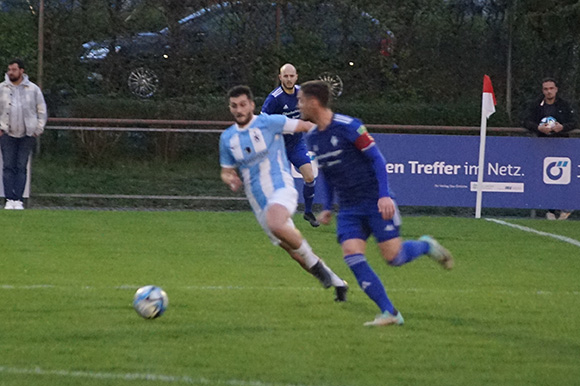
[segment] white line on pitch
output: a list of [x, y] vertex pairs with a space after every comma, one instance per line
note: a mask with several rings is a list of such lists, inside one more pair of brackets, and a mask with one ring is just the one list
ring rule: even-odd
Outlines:
[[[465, 294], [476, 293], [483, 291], [487, 293], [504, 294], [514, 295], [519, 294], [553, 296], [572, 295], [576, 296], [580, 295], [580, 291], [560, 291], [540, 290], [542, 289], [528, 291], [495, 290], [487, 288], [448, 289], [434, 288], [388, 288], [388, 292], [409, 293], [461, 293]], [[180, 289], [200, 291], [299, 291], [320, 291], [321, 287], [279, 287], [237, 286], [219, 286], [194, 286], [172, 287], [172, 289]], [[88, 290], [106, 289], [135, 290], [140, 286], [134, 285], [123, 285], [111, 287], [103, 286], [79, 286], [81, 287], [69, 286], [41, 285], [28, 285], [24, 286], [4, 284], [0, 286], [0, 290], [16, 290], [23, 289], [27, 290], [34, 289], [64, 289], [72, 287]], [[353, 288], [354, 291], [358, 291], [358, 288]]]
[[0, 285], [0, 289], [37, 289], [50, 288], [54, 288], [54, 286], [52, 285], [38, 284], [40, 285]]
[[494, 222], [498, 224], [507, 226], [527, 232], [532, 233], [543, 236], [552, 238], [580, 247], [580, 241], [564, 236], [536, 230], [535, 229], [511, 223], [496, 219], [490, 218], [486, 218], [487, 222], [488, 221]]
[[112, 373], [84, 371], [54, 370], [43, 369], [39, 367], [29, 368], [17, 368], [4, 366], [0, 366], [0, 373], [19, 375], [58, 376], [58, 377], [73, 378], [103, 379], [114, 380], [139, 381], [146, 381], [181, 384], [208, 385], [248, 386], [306, 386], [299, 384], [275, 383], [256, 381], [246, 381], [233, 379], [229, 380], [219, 380], [203, 378], [195, 378], [187, 376], [178, 376], [142, 373]]

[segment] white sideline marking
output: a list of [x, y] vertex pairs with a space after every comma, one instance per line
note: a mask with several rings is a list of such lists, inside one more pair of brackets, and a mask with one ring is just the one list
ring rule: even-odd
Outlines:
[[320, 290], [320, 287], [267, 287], [245, 286], [186, 286], [185, 289], [204, 290], [261, 290], [272, 291], [276, 290], [291, 291], [316, 291]]
[[[494, 290], [486, 289], [474, 289], [470, 288], [462, 289], [414, 288], [388, 288], [388, 292], [411, 293], [464, 293], [466, 294], [484, 291], [487, 293], [505, 294], [512, 295], [519, 294], [553, 296], [572, 295], [576, 296], [580, 295], [580, 291], [560, 291], [556, 292], [548, 290], [543, 290], [539, 289], [531, 291]], [[172, 289], [181, 289], [201, 291], [272, 291], [278, 290], [287, 291], [320, 291], [321, 287], [274, 287], [242, 286], [185, 286], [181, 287], [172, 287]], [[5, 284], [0, 286], [0, 289], [14, 290], [23, 289], [27, 290], [32, 289], [56, 289], [69, 288], [65, 286], [45, 285], [32, 285], [22, 286]], [[122, 286], [106, 287], [84, 286], [77, 287], [84, 290], [113, 289], [128, 290], [133, 291], [140, 287], [136, 285], [120, 285]], [[359, 290], [357, 286], [351, 290]]]
[[231, 380], [218, 380], [203, 378], [194, 378], [187, 376], [178, 376], [154, 374], [142, 373], [112, 373], [84, 371], [52, 370], [43, 369], [39, 367], [31, 368], [17, 368], [0, 366], [0, 373], [28, 375], [55, 376], [73, 378], [106, 379], [133, 381], [147, 381], [184, 384], [205, 385], [251, 386], [307, 386], [300, 384], [272, 383], [257, 381], [246, 381], [233, 379]]
[[511, 223], [496, 219], [490, 218], [486, 218], [486, 220], [497, 223], [503, 225], [515, 228], [523, 231], [532, 233], [543, 236], [549, 237], [580, 247], [580, 241], [564, 236], [536, 230], [535, 229]]
[[0, 289], [37, 289], [48, 288], [52, 288], [55, 286], [51, 285], [47, 285], [42, 284], [38, 285], [23, 285], [19, 286], [11, 285], [0, 285]]

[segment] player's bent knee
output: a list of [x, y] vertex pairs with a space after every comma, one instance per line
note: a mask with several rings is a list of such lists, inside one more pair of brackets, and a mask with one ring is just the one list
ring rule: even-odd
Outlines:
[[379, 247], [383, 258], [386, 262], [390, 264], [397, 256], [402, 247], [402, 240], [398, 237], [379, 243]]
[[363, 254], [365, 253], [366, 245], [366, 241], [365, 241], [361, 239], [349, 239], [342, 242], [341, 245], [343, 251], [343, 255], [346, 256], [356, 254]]
[[312, 183], [314, 180], [314, 173], [311, 164], [303, 164], [299, 169], [299, 170], [302, 175], [304, 182], [308, 183]]

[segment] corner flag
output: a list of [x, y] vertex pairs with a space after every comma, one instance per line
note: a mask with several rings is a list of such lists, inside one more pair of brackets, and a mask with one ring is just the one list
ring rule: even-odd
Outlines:
[[487, 120], [495, 111], [496, 100], [491, 81], [490, 77], [488, 75], [484, 75], [483, 84], [482, 109], [482, 116], [484, 113]]
[[487, 125], [487, 120], [495, 111], [496, 100], [493, 89], [490, 77], [488, 75], [484, 75], [483, 82], [482, 107], [481, 118], [480, 143], [479, 156], [478, 179], [477, 184], [476, 207], [476, 212], [475, 217], [480, 219], [481, 215], [482, 196], [483, 186], [483, 178], [484, 172], [486, 131]]

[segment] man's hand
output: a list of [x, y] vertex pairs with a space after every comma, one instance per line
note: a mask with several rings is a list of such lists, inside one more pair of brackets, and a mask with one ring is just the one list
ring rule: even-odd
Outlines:
[[242, 182], [237, 173], [234, 169], [227, 168], [223, 168], [221, 174], [221, 178], [224, 183], [229, 186], [231, 190], [235, 192], [241, 187], [242, 183]]
[[329, 210], [324, 210], [317, 215], [317, 219], [320, 223], [325, 225], [329, 225], [332, 219], [332, 212]]
[[231, 190], [234, 192], [238, 191], [242, 184], [242, 182], [240, 178], [236, 175], [231, 178], [229, 183], [228, 184]]
[[538, 131], [539, 131], [547, 135], [551, 134], [553, 130], [548, 123], [546, 123], [538, 125]]
[[563, 125], [558, 122], [556, 122], [554, 126], [551, 130], [553, 131], [551, 132], [555, 132], [557, 133], [562, 131], [563, 129]]
[[395, 212], [395, 205], [393, 201], [390, 197], [380, 197], [377, 204], [379, 212], [381, 213], [382, 217], [384, 220], [388, 220], [392, 218], [394, 216]]
[[298, 122], [298, 124], [295, 130], [295, 132], [309, 132], [315, 125], [314, 123], [307, 121], [306, 121], [299, 119]]

